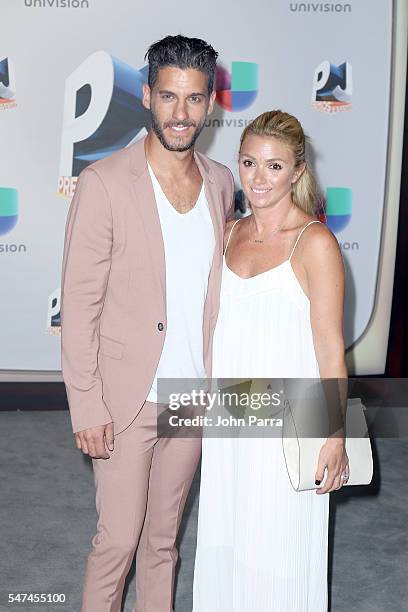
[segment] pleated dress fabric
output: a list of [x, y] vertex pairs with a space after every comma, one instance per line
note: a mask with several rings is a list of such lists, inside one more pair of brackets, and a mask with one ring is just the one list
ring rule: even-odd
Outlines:
[[[318, 495], [313, 491], [295, 492], [290, 482], [285, 465], [281, 436], [272, 438], [261, 434], [257, 437], [208, 437], [204, 429], [196, 560], [195, 564], [193, 612], [327, 612], [327, 566], [329, 494]], [[305, 226], [299, 236], [289, 258], [280, 265], [248, 279], [243, 279], [228, 268], [224, 256], [220, 308], [214, 336], [213, 361], [213, 378], [318, 378], [319, 370], [314, 349], [310, 317], [310, 304], [292, 269], [291, 258]]]

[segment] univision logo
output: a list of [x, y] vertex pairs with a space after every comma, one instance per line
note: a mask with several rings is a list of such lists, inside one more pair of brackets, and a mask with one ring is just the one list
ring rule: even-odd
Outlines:
[[18, 192], [16, 188], [0, 187], [0, 235], [8, 233], [16, 226], [18, 218]]
[[25, 7], [42, 8], [89, 8], [89, 0], [24, 0]]
[[327, 226], [335, 233], [342, 231], [348, 224], [352, 215], [352, 191], [350, 188], [342, 187], [327, 187], [326, 191], [325, 212]]
[[247, 62], [233, 61], [231, 73], [223, 67], [217, 67], [215, 88], [216, 90], [216, 101], [223, 109], [235, 112], [244, 110], [250, 106], [257, 97], [258, 89], [258, 64], [251, 62]]
[[309, 3], [290, 3], [290, 12], [305, 12], [314, 13], [318, 12], [323, 13], [349, 13], [353, 10], [351, 4], [347, 3], [326, 3], [313, 2]]

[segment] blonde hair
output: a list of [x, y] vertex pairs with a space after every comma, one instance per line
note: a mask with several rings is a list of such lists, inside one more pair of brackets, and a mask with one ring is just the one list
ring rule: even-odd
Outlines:
[[292, 184], [292, 190], [291, 194], [293, 203], [308, 214], [314, 214], [318, 196], [316, 180], [312, 171], [306, 159], [305, 154], [306, 137], [299, 121], [293, 116], [280, 110], [272, 110], [264, 113], [255, 118], [244, 130], [241, 136], [240, 143], [240, 151], [241, 151], [245, 138], [250, 134], [273, 137], [278, 139], [288, 145], [294, 153], [295, 161], [295, 168], [306, 161], [305, 169], [297, 181]]

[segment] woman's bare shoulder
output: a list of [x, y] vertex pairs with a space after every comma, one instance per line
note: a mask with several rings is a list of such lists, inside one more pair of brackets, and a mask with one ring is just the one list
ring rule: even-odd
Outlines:
[[226, 242], [227, 241], [233, 226], [237, 220], [235, 219], [231, 219], [233, 220], [228, 221], [225, 226], [224, 237], [224, 246]]
[[335, 236], [325, 223], [318, 221], [318, 219], [312, 219], [317, 222], [313, 223], [309, 222], [310, 224], [305, 231], [304, 234], [307, 234], [303, 237], [308, 238], [308, 242], [312, 243], [314, 248], [334, 248], [338, 249], [338, 242]]
[[309, 227], [304, 231], [299, 244], [299, 250], [302, 254], [302, 258], [305, 262], [315, 263], [327, 261], [327, 258], [341, 259], [341, 251], [337, 239], [325, 223], [311, 223]]

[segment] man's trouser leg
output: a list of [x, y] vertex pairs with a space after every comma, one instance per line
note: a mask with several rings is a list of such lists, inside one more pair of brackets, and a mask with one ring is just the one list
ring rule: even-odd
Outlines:
[[136, 575], [136, 604], [133, 612], [172, 612], [172, 606], [175, 568], [178, 556], [175, 543], [185, 504], [201, 453], [201, 438], [169, 439], [162, 438], [156, 443], [151, 466], [146, 517], [137, 552]]
[[[170, 495], [163, 505], [169, 509], [170, 517], [160, 521], [160, 530], [163, 529], [164, 540], [158, 539], [159, 552], [167, 543], [169, 530], [176, 535], [187, 493], [198, 461], [201, 448], [201, 440], [157, 440], [157, 405], [146, 402], [139, 414], [128, 428], [115, 437], [114, 450], [108, 460], [93, 459], [96, 494], [96, 504], [98, 515], [97, 532], [92, 540], [92, 550], [88, 558], [84, 583], [82, 612], [120, 612], [124, 583], [135, 553], [145, 520], [153, 506], [153, 519], [156, 513], [156, 505], [150, 499], [150, 491], [160, 507], [163, 496]], [[172, 585], [165, 576], [174, 574], [174, 559], [176, 555], [173, 542], [172, 552], [167, 560], [151, 570], [141, 562], [141, 572], [145, 572], [144, 584], [148, 584], [152, 570], [154, 589], [161, 585], [160, 603], [158, 609], [144, 603], [146, 612], [164, 612], [171, 609]], [[152, 473], [158, 474], [153, 466], [160, 468], [160, 455], [175, 468], [170, 473], [163, 467], [170, 479], [165, 486], [158, 484]], [[176, 526], [172, 514], [174, 506], [178, 507]], [[172, 441], [175, 445], [174, 449], [161, 452]], [[147, 547], [141, 538], [140, 546]], [[175, 472], [180, 462], [180, 473]], [[149, 510], [145, 512], [149, 498]], [[149, 554], [144, 558], [151, 559]]]

